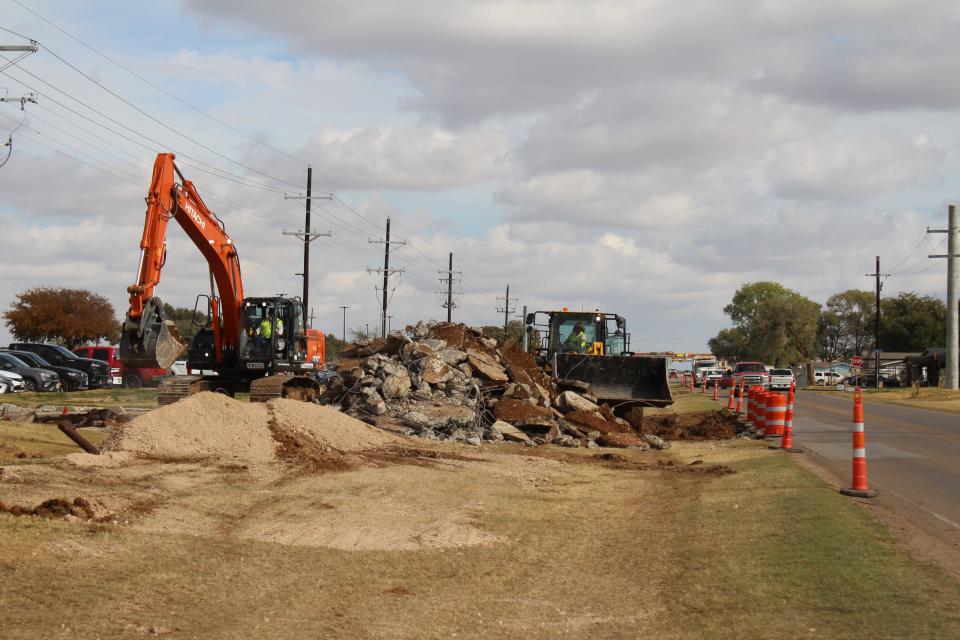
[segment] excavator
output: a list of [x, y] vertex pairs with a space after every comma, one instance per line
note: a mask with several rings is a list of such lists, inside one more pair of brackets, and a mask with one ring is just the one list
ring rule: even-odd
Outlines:
[[[126, 366], [168, 369], [186, 349], [188, 369], [205, 375], [167, 376], [158, 389], [158, 404], [168, 404], [199, 391], [215, 391], [231, 395], [249, 390], [251, 401], [264, 401], [282, 396], [313, 402], [323, 391], [314, 374], [323, 367], [324, 339], [322, 331], [305, 328], [303, 302], [297, 297], [245, 297], [238, 252], [222, 221], [205, 205], [193, 183], [182, 176], [173, 153], [159, 153], [156, 159], [148, 194], [136, 283], [128, 287], [130, 306], [123, 324], [120, 345], [120, 356]], [[197, 296], [197, 306], [206, 298], [206, 325], [198, 329], [188, 345], [180, 337], [173, 322], [164, 317], [163, 302], [155, 295], [167, 257], [166, 237], [169, 220], [174, 219], [208, 262], [211, 280], [211, 294]]]
[[531, 336], [538, 331], [542, 342], [534, 347], [537, 360], [561, 385], [569, 385], [587, 390], [601, 401], [609, 403], [618, 413], [630, 409], [639, 409], [641, 416], [643, 407], [663, 407], [671, 405], [673, 401], [667, 378], [667, 361], [664, 357], [636, 356], [630, 350], [630, 335], [627, 331], [626, 320], [617, 314], [594, 311], [572, 312], [565, 308], [561, 311], [537, 311], [526, 316], [526, 332]]

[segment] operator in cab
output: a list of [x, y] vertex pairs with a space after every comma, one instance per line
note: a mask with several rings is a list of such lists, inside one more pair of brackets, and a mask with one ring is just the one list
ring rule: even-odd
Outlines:
[[586, 352], [588, 341], [585, 332], [584, 326], [582, 322], [577, 322], [573, 330], [567, 339], [565, 344], [568, 350], [577, 353], [582, 354]]

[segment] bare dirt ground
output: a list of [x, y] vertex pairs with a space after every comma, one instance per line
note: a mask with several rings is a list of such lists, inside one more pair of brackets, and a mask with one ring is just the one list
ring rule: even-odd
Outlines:
[[[104, 638], [164, 634], [187, 638], [338, 637], [351, 638], [516, 637], [620, 637], [653, 622], [662, 608], [663, 555], [657, 549], [670, 535], [670, 496], [686, 485], [712, 477], [710, 467], [678, 468], [654, 452], [536, 449], [507, 444], [477, 448], [387, 437], [354, 451], [283, 441], [269, 461], [250, 436], [223, 450], [235, 455], [211, 455], [207, 442], [197, 439], [203, 456], [163, 455], [168, 445], [154, 433], [145, 439], [135, 425], [112, 441], [133, 443], [143, 451], [114, 450], [100, 456], [80, 454], [0, 468], [0, 536], [0, 600], [5, 638], [51, 636]], [[356, 442], [340, 433], [335, 442]]]

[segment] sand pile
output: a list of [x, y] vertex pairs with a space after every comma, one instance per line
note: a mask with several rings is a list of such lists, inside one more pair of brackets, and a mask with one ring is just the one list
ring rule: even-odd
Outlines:
[[283, 430], [286, 435], [312, 440], [320, 449], [328, 451], [353, 452], [376, 448], [399, 442], [399, 438], [347, 415], [334, 408], [287, 399], [279, 399], [268, 402], [268, 410], [272, 415], [275, 426]]
[[207, 457], [238, 458], [261, 461], [274, 460], [276, 444], [268, 427], [268, 411], [263, 403], [243, 403], [221, 394], [203, 392], [154, 410], [137, 418], [125, 426], [105, 443], [104, 450], [133, 451], [151, 456], [178, 458]]
[[266, 404], [241, 402], [221, 394], [207, 392], [194, 395], [141, 416], [121, 428], [101, 447], [104, 452], [134, 452], [153, 457], [178, 459], [189, 458], [230, 458], [267, 462], [296, 457], [297, 452], [313, 454], [332, 451], [344, 453], [376, 448], [398, 442], [399, 438], [346, 415], [335, 409], [292, 400], [273, 400]]

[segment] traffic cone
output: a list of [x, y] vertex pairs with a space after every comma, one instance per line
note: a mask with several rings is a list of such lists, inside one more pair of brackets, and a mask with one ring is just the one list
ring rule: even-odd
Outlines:
[[841, 489], [840, 493], [850, 496], [866, 498], [875, 497], [877, 492], [869, 488], [867, 480], [867, 464], [865, 450], [864, 418], [862, 400], [862, 391], [858, 386], [854, 391], [853, 425], [852, 442], [853, 447], [852, 470], [852, 487]]
[[714, 401], [718, 401], [719, 399], [719, 388], [718, 381], [715, 380], [713, 386], [713, 395], [712, 400]]
[[741, 377], [739, 387], [739, 393], [737, 397], [736, 406], [736, 413], [745, 417], [744, 408], [744, 399], [745, 387], [744, 383], [745, 379]]
[[784, 429], [784, 433], [780, 448], [782, 450], [793, 453], [801, 453], [802, 449], [793, 447], [792, 438], [793, 409], [795, 398], [794, 386], [792, 384], [788, 392], [786, 410]]
[[702, 394], [706, 394], [706, 390], [707, 386], [706, 376], [704, 375], [702, 379], [701, 392]]
[[731, 411], [735, 410], [735, 399], [736, 381], [732, 379], [727, 405], [727, 409]]
[[66, 405], [64, 405], [61, 415], [66, 415], [69, 413], [68, 406]]

